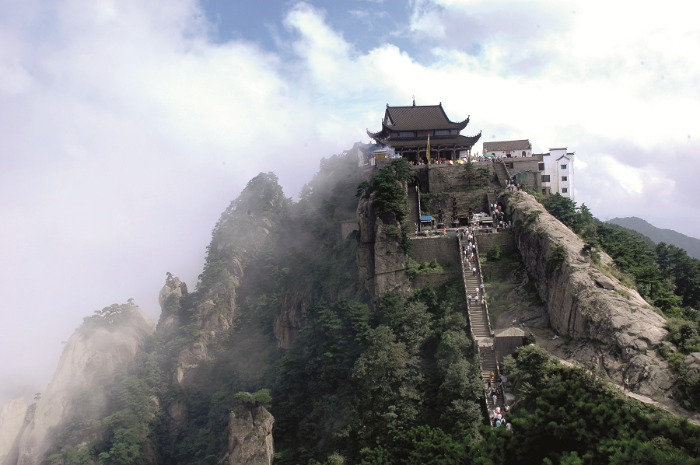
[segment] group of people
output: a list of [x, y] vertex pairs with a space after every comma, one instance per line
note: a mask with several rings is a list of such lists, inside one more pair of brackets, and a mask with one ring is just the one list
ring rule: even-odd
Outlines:
[[483, 286], [483, 282], [480, 286], [475, 288], [475, 293], [473, 297], [470, 293], [468, 296], [468, 300], [470, 308], [473, 302], [476, 304], [481, 304], [482, 307], [485, 307], [486, 303], [485, 296], [485, 292]]
[[493, 412], [491, 417], [492, 423], [496, 428], [501, 427], [505, 427], [506, 431], [511, 431], [511, 423], [507, 423], [505, 417], [505, 413], [509, 411], [509, 406], [506, 405], [502, 412], [500, 407], [496, 407]]
[[[501, 375], [500, 379], [496, 384], [496, 376], [493, 370], [490, 374], [486, 389], [486, 395], [492, 397], [495, 408], [492, 413], [492, 418], [493, 424], [497, 427], [505, 426], [507, 430], [510, 430], [510, 424], [506, 424], [505, 419], [505, 413], [509, 412], [510, 408], [505, 402], [505, 391], [507, 387], [507, 378], [505, 375]], [[499, 406], [496, 406], [499, 397], [503, 398], [504, 402], [504, 410], [503, 412]]]
[[431, 164], [442, 164], [453, 165], [458, 163], [460, 164], [463, 162], [449, 159], [442, 158], [438, 159], [431, 159], [426, 162], [423, 158], [420, 158], [418, 162], [409, 161], [410, 165], [417, 166]]
[[521, 189], [523, 185], [519, 184], [518, 184], [513, 181], [508, 181], [506, 187], [507, 190], [510, 191], [516, 191]]

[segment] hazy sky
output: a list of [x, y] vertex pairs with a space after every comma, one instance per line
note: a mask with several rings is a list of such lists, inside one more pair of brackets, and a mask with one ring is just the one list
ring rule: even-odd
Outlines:
[[257, 172], [275, 171], [289, 196], [295, 196], [316, 170], [320, 159], [368, 140], [364, 129], [377, 130], [386, 105], [433, 104], [441, 102], [452, 120], [471, 118], [466, 134], [483, 133], [482, 141], [529, 138], [536, 152], [563, 145], [576, 153], [576, 201], [588, 204], [599, 218], [637, 215], [656, 225], [699, 237], [700, 121], [700, 2], [666, 1], [657, 5], [611, 1], [375, 0], [319, 1], [141, 0], [3, 0], [0, 5], [0, 280], [4, 287], [0, 313], [0, 401], [20, 393], [42, 391], [55, 368], [62, 346], [84, 317], [103, 307], [132, 297], [156, 321], [158, 316], [157, 294], [169, 270], [194, 288], [213, 226], [228, 204]]

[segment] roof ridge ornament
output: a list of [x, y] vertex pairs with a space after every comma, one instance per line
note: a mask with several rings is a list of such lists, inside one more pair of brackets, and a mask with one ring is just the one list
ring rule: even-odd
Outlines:
[[416, 105], [415, 100], [415, 95], [413, 95], [413, 107], [417, 106]]

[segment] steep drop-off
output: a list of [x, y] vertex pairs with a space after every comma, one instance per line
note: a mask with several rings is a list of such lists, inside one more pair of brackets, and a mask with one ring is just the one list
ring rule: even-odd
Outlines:
[[[401, 225], [397, 223], [395, 214], [380, 215], [372, 205], [372, 198], [360, 200], [357, 210], [359, 229], [360, 242], [357, 252], [357, 264], [360, 276], [360, 280], [375, 301], [388, 292], [396, 292], [403, 295], [407, 294], [409, 283], [406, 271], [406, 260], [404, 251], [397, 242], [396, 237], [401, 235]], [[387, 227], [393, 229], [394, 237], [388, 237], [387, 232]]]

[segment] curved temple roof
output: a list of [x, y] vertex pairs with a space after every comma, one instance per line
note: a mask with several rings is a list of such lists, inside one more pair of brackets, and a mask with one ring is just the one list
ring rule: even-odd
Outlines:
[[397, 132], [402, 131], [429, 130], [449, 130], [451, 129], [462, 130], [469, 124], [470, 117], [460, 122], [453, 122], [448, 118], [443, 109], [441, 104], [429, 106], [413, 106], [391, 107], [387, 105], [385, 115], [382, 121], [382, 129], [376, 133], [367, 132], [370, 137], [377, 139], [386, 139], [391, 131]]

